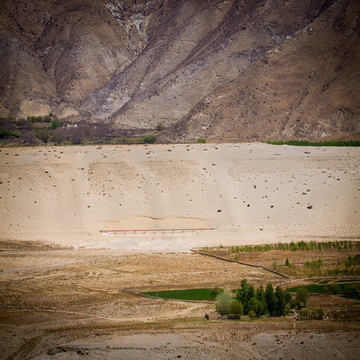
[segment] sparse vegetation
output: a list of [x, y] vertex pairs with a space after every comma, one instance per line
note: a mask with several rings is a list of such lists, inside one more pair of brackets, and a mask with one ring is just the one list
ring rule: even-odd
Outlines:
[[[270, 258], [272, 253], [276, 254], [280, 257], [280, 252], [283, 252], [286, 259], [284, 263], [280, 263], [273, 259], [267, 266], [271, 268], [275, 271], [290, 276], [306, 276], [310, 277], [319, 276], [335, 276], [342, 275], [349, 276], [360, 275], [360, 254], [354, 254], [354, 252], [360, 249], [360, 241], [342, 241], [314, 242], [316, 241], [306, 242], [302, 241], [298, 242], [271, 244], [251, 246], [236, 246], [228, 247], [226, 252], [221, 249], [203, 250], [208, 253], [215, 253], [223, 257], [237, 261], [250, 261], [253, 263], [252, 259], [259, 258]], [[339, 253], [338, 261], [333, 261], [333, 253]], [[344, 257], [348, 254], [347, 261]], [[296, 252], [302, 253], [297, 256]], [[254, 254], [250, 258], [250, 254]], [[325, 254], [327, 258], [323, 258]], [[266, 255], [268, 251], [270, 254]]]
[[315, 251], [330, 250], [332, 249], [337, 250], [360, 249], [360, 243], [355, 241], [353, 243], [352, 241], [318, 242], [313, 241], [309, 242], [301, 241], [297, 242], [293, 242], [287, 243], [267, 244], [263, 245], [258, 245], [250, 246], [252, 245], [242, 246], [233, 246], [228, 250], [233, 253], [248, 252], [262, 252], [274, 250], [280, 250], [303, 251]]
[[330, 141], [318, 142], [314, 142], [303, 140], [291, 140], [289, 141], [267, 141], [268, 144], [275, 145], [281, 145], [302, 146], [357, 146], [355, 147], [360, 146], [360, 141], [358, 140], [342, 141]]
[[[85, 144], [83, 145], [94, 144], [152, 144], [157, 142], [157, 135], [145, 133], [144, 135], [140, 134], [136, 136], [124, 136], [125, 131], [113, 129], [111, 125], [107, 124], [92, 124], [91, 129], [88, 124], [65, 122], [57, 120], [51, 113], [46, 116], [28, 116], [27, 119], [22, 118], [18, 119], [12, 117], [6, 118], [0, 118], [0, 139], [4, 145], [38, 145], [42, 143], [46, 145], [49, 144], [60, 145]], [[158, 124], [157, 131], [162, 131], [164, 128], [162, 124]]]

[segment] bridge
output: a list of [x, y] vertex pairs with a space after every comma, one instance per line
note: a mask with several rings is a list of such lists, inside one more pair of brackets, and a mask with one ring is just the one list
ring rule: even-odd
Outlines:
[[157, 233], [155, 232], [162, 233], [166, 233], [185, 232], [206, 231], [211, 231], [216, 229], [214, 228], [166, 228], [162, 229], [127, 229], [105, 230], [99, 230], [102, 234], [107, 236], [111, 234], [119, 234], [117, 233], [124, 234], [131, 233], [135, 234], [140, 233]]

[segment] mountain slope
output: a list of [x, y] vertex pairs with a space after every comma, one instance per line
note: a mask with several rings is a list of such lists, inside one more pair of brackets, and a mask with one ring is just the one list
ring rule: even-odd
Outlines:
[[358, 138], [360, 127], [360, 70], [359, 7], [357, 1], [334, 5], [312, 23], [266, 53], [234, 81], [218, 89], [199, 103], [175, 128], [179, 140], [190, 140], [202, 137], [213, 139], [220, 139], [224, 141], [278, 139], [317, 139], [331, 137], [339, 137]]
[[91, 0], [63, 1], [49, 0], [33, 3], [28, 0], [3, 0], [0, 5], [0, 115], [20, 117], [52, 113], [61, 119], [91, 122], [105, 122], [118, 129], [154, 129], [159, 122], [167, 128], [160, 136], [163, 141], [191, 141], [201, 136], [216, 141], [254, 140], [276, 138], [298, 138], [315, 139], [330, 136], [354, 137], [359, 129], [359, 1], [299, 0], [207, 0], [99, 1]]

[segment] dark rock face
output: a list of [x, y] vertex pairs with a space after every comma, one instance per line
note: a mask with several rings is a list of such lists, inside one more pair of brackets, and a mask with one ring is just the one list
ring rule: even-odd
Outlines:
[[300, 2], [296, 0], [230, 1], [199, 0], [135, 1], [61, 1], [50, 0], [34, 3], [29, 0], [3, 0], [0, 6], [0, 115], [22, 117], [52, 113], [59, 118], [80, 121], [112, 123], [115, 128], [130, 129], [154, 129], [160, 122], [167, 129], [161, 133], [162, 141], [192, 141], [200, 137], [216, 141], [252, 141], [268, 139], [291, 139], [357, 138], [359, 130], [360, 108], [359, 92], [360, 88], [359, 1], [353, 0], [336, 2], [323, 0]]

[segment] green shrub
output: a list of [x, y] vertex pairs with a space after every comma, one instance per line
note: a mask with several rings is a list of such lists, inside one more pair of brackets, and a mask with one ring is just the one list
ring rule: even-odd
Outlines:
[[238, 301], [235, 299], [233, 299], [231, 303], [230, 312], [232, 314], [238, 317], [239, 319], [243, 314], [243, 307], [242, 303]]
[[215, 288], [211, 290], [210, 295], [214, 297], [215, 298], [224, 290], [217, 288]]
[[200, 139], [197, 139], [197, 143], [199, 144], [203, 144], [206, 143], [206, 140], [202, 138], [198, 138]]
[[156, 142], [157, 140], [157, 136], [153, 134], [148, 134], [150, 135], [146, 135], [141, 138], [141, 141], [147, 144], [152, 144]]
[[248, 316], [249, 314], [249, 318], [254, 319], [256, 317], [256, 313], [252, 310], [250, 310]]
[[231, 309], [233, 300], [234, 300], [232, 294], [227, 291], [222, 291], [216, 298], [216, 310], [221, 316], [226, 315], [231, 313]]
[[3, 129], [5, 130], [0, 130], [0, 139], [11, 137], [18, 137], [21, 136], [17, 133], [11, 131], [7, 129]]
[[160, 132], [160, 131], [164, 130], [164, 125], [160, 123], [159, 122], [156, 126], [156, 130]]
[[63, 126], [63, 122], [53, 121], [50, 126], [49, 129], [55, 129], [61, 126], [62, 124]]

